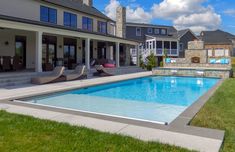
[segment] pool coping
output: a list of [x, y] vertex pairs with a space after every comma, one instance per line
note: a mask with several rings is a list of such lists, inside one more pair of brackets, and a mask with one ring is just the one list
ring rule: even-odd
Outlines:
[[[155, 129], [159, 129], [164, 131], [168, 131], [185, 134], [213, 139], [223, 141], [225, 132], [221, 130], [212, 129], [196, 127], [194, 126], [189, 126], [189, 123], [204, 105], [208, 100], [215, 92], [223, 82], [225, 80], [223, 79], [222, 79], [206, 93], [197, 100], [194, 104], [189, 107], [180, 115], [172, 122], [168, 125], [156, 124], [157, 123], [138, 121], [139, 120], [134, 120], [109, 116], [93, 114], [89, 113], [82, 112], [69, 110], [58, 108], [31, 104], [19, 102], [14, 102], [0, 99], [0, 103], [3, 103], [11, 105], [22, 106], [36, 109], [45, 110], [67, 114], [94, 118], [104, 120], [132, 125], [143, 127], [145, 127]], [[53, 90], [52, 89], [51, 93], [61, 91], [66, 91], [74, 89], [79, 87], [67, 87], [64, 89], [57, 89], [57, 91]], [[12, 100], [16, 99], [45, 94], [45, 92], [44, 92], [40, 94], [36, 94], [32, 95], [32, 94], [16, 98], [15, 97], [10, 100]], [[147, 74], [143, 74], [143, 75], [135, 77], [129, 78], [130, 79], [140, 78], [143, 77], [150, 76], [152, 75]], [[128, 80], [128, 78], [126, 79], [118, 80], [110, 82], [107, 83], [109, 83], [126, 80]], [[92, 84], [94, 85], [90, 85], [88, 86], [93, 86], [98, 84]], [[47, 92], [46, 94], [50, 93], [51, 92]], [[106, 84], [104, 83], [99, 83], [102, 84]]]

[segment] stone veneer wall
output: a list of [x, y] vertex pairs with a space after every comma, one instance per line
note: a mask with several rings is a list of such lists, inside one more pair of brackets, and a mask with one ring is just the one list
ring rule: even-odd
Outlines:
[[207, 63], [207, 55], [208, 57], [207, 52], [206, 50], [186, 50], [185, 53], [185, 58], [189, 59], [187, 61], [187, 63], [191, 63], [191, 59], [194, 57], [199, 57], [200, 59], [200, 63]]
[[231, 70], [216, 70], [206, 69], [208, 70], [202, 69], [203, 70], [197, 69], [186, 69], [180, 68], [182, 69], [164, 68], [156, 68], [158, 69], [154, 69], [153, 72], [154, 75], [165, 76], [186, 76], [199, 77], [203, 77], [220, 78], [229, 78], [231, 75]]
[[126, 8], [121, 6], [119, 6], [116, 11], [116, 35], [117, 37], [126, 38]]
[[207, 68], [226, 68], [231, 69], [231, 64], [211, 64], [207, 63], [205, 64], [189, 63], [179, 63], [175, 62], [177, 63], [165, 63], [164, 66], [165, 68], [169, 68], [174, 67], [174, 68], [181, 67], [192, 67], [190, 68], [195, 67], [199, 67], [204, 68], [202, 67]]

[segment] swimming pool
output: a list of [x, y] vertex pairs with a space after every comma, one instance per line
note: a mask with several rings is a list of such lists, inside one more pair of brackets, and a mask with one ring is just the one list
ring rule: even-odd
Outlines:
[[26, 99], [23, 101], [30, 103], [74, 110], [91, 113], [106, 115], [137, 120], [161, 123], [170, 123], [176, 118], [185, 110], [216, 84], [221, 79], [205, 78], [183, 77], [171, 77], [156, 76], [152, 77], [148, 77], [124, 81], [96, 86], [59, 93], [36, 97]]

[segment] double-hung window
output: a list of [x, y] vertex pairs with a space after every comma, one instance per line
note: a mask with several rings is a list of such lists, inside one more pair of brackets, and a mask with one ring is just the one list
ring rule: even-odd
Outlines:
[[64, 26], [76, 28], [77, 26], [77, 15], [75, 14], [70, 13], [66, 12], [64, 12]]
[[107, 23], [106, 22], [98, 21], [98, 32], [106, 34], [107, 32]]
[[42, 22], [46, 22], [50, 23], [57, 24], [57, 10], [55, 9], [43, 6], [41, 6], [40, 9], [40, 19]]
[[82, 20], [83, 24], [82, 22], [82, 27], [84, 30], [93, 31], [93, 20], [92, 19], [87, 17], [83, 17]]

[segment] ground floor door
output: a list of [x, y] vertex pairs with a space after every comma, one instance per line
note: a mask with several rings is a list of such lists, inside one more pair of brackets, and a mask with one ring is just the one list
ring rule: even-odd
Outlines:
[[102, 42], [98, 42], [98, 54], [97, 55], [98, 59], [106, 59], [106, 44]]
[[46, 71], [52, 71], [54, 67], [55, 65], [56, 67], [56, 50], [57, 42], [57, 38], [53, 36], [43, 36], [42, 54], [42, 62], [43, 70]]
[[23, 67], [21, 68], [26, 68], [26, 37], [24, 36], [16, 36], [15, 39], [15, 54], [14, 61], [15, 61], [19, 62], [14, 64], [18, 64], [16, 66], [22, 65], [21, 66]]
[[76, 52], [77, 48], [76, 50], [77, 46], [77, 40], [75, 39], [64, 38], [64, 66], [69, 69], [74, 69], [76, 67], [77, 57], [76, 53], [77, 51]]

